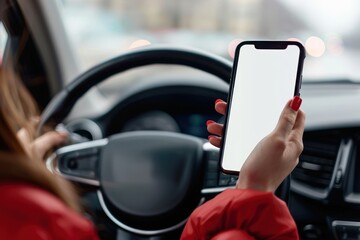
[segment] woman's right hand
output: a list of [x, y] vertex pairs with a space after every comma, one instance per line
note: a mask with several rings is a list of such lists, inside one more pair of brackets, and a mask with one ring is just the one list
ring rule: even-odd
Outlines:
[[[276, 127], [271, 133], [259, 142], [247, 159], [240, 171], [239, 179], [237, 184], [237, 188], [242, 188], [274, 192], [281, 183], [295, 167], [297, 165], [299, 156], [303, 149], [302, 139], [305, 121], [305, 114], [299, 108], [301, 104], [301, 97], [295, 97], [288, 102], [284, 108]], [[221, 137], [210, 136], [209, 141], [216, 146], [220, 146], [222, 133], [223, 125], [213, 122], [208, 122], [207, 128], [210, 133], [217, 135]], [[215, 105], [216, 111], [225, 115], [226, 103], [222, 101], [217, 101]]]

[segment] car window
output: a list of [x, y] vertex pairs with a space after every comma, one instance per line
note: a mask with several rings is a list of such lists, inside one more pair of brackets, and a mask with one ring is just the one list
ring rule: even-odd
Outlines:
[[8, 37], [7, 33], [1, 21], [0, 23], [0, 65], [2, 65], [3, 58], [5, 47]]
[[222, 56], [231, 59], [229, 51], [238, 42], [242, 40], [264, 39], [279, 40], [295, 39], [302, 42], [305, 46], [307, 51], [307, 57], [304, 69], [304, 79], [324, 80], [343, 79], [360, 80], [360, 44], [358, 27], [360, 23], [360, 2], [356, 0], [334, 1], [292, 0], [170, 0], [61, 0], [59, 5], [62, 10], [66, 29], [84, 70], [106, 59], [135, 47], [150, 44], [173, 44], [199, 48]]

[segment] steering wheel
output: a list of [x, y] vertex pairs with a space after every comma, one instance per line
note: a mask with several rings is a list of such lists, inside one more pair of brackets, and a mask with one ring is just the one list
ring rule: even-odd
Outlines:
[[[178, 133], [157, 131], [140, 131], [115, 134], [104, 139], [71, 145], [60, 148], [47, 162], [48, 168], [70, 180], [97, 187], [97, 196], [103, 210], [110, 220], [119, 227], [134, 234], [151, 236], [164, 234], [173, 231], [182, 227], [193, 210], [211, 196], [221, 192], [227, 188], [235, 185], [237, 178], [220, 174], [218, 165], [219, 151], [205, 140], [197, 137]], [[113, 75], [130, 69], [153, 64], [172, 64], [188, 66], [215, 75], [225, 82], [229, 82], [232, 66], [231, 62], [220, 57], [198, 50], [173, 47], [147, 47], [123, 54], [96, 66], [79, 76], [54, 97], [43, 113], [40, 123], [40, 128], [46, 124], [62, 122], [69, 113], [78, 99], [82, 96], [92, 87]], [[278, 190], [278, 196], [286, 201], [289, 191], [289, 179], [287, 179]]]

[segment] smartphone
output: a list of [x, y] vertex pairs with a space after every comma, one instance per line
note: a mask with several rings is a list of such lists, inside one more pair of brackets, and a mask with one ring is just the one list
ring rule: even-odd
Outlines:
[[287, 102], [296, 95], [300, 95], [303, 64], [305, 56], [305, 49], [301, 43], [292, 41], [244, 41], [239, 44], [236, 49], [232, 73], [231, 76], [227, 110], [223, 131], [223, 144], [220, 150], [220, 167], [223, 172], [227, 174], [238, 174], [243, 164], [258, 142], [271, 132], [276, 126], [282, 110]]

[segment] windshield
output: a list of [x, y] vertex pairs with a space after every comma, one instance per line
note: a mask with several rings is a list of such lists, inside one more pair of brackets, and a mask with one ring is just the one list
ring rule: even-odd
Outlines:
[[152, 44], [168, 44], [199, 48], [222, 56], [231, 59], [231, 51], [239, 41], [260, 39], [275, 40], [295, 39], [303, 43], [307, 51], [307, 57], [304, 68], [304, 80], [336, 80], [343, 79], [360, 80], [360, 33], [358, 29], [360, 21], [360, 2], [355, 0], [248, 0], [113, 0], [61, 0], [60, 4], [66, 29], [77, 55], [84, 70], [104, 60], [136, 47]]

